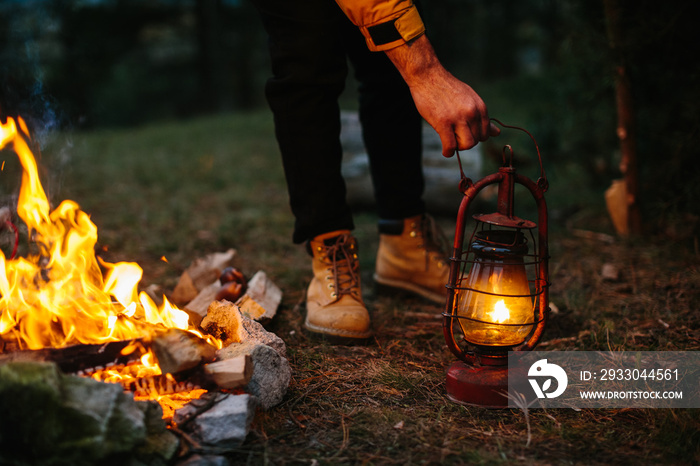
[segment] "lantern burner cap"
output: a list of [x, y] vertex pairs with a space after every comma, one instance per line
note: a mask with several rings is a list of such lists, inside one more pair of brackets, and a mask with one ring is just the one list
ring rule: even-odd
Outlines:
[[516, 216], [511, 217], [500, 213], [493, 213], [489, 214], [479, 214], [472, 216], [476, 221], [502, 227], [525, 229], [533, 229], [537, 226], [535, 222], [528, 220], [522, 219]]
[[475, 241], [472, 245], [472, 249], [477, 253], [487, 254], [522, 255], [527, 254], [528, 248], [526, 239], [522, 232], [513, 230], [484, 230], [476, 233]]

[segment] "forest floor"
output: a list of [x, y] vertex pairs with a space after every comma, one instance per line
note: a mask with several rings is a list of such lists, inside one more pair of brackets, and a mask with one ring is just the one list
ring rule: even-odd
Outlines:
[[[302, 330], [305, 288], [311, 276], [310, 260], [302, 247], [290, 244], [291, 218], [269, 116], [259, 113], [162, 124], [130, 130], [105, 130], [56, 138], [40, 159], [51, 198], [76, 200], [98, 226], [101, 255], [108, 261], [137, 261], [144, 269], [143, 285], [158, 285], [166, 295], [192, 260], [214, 251], [237, 249], [236, 265], [249, 275], [263, 269], [285, 293], [278, 314], [268, 328], [285, 340], [293, 376], [284, 402], [268, 411], [259, 410], [245, 444], [229, 457], [233, 464], [693, 464], [700, 462], [700, 415], [697, 409], [490, 409], [466, 406], [449, 401], [445, 392], [445, 370], [456, 358], [447, 350], [442, 330], [442, 307], [405, 295], [376, 294], [371, 280], [377, 243], [376, 216], [367, 210], [356, 213], [364, 296], [372, 316], [374, 336], [367, 345], [334, 346], [310, 337]], [[571, 172], [551, 169], [550, 183], [555, 186], [551, 204], [550, 272], [552, 313], [538, 350], [588, 351], [697, 351], [700, 347], [700, 261], [696, 237], [649, 237], [621, 241], [612, 231], [601, 201], [590, 203], [584, 192], [574, 193], [580, 203], [571, 206], [558, 194], [583, 184], [577, 180], [560, 181], [556, 175]], [[453, 234], [454, 217], [444, 215], [437, 217], [448, 238]], [[615, 279], [606, 278], [602, 270], [607, 263], [620, 273]], [[5, 177], [14, 168], [8, 163]]]

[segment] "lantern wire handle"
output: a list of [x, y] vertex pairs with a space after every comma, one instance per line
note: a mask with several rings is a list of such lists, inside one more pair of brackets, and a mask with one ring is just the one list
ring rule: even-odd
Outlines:
[[455, 152], [459, 167], [460, 173], [460, 181], [458, 187], [460, 191], [464, 193], [468, 187], [472, 185], [473, 183], [471, 179], [467, 177], [463, 170], [461, 159], [459, 155], [459, 151], [457, 149]]
[[[528, 135], [534, 144], [537, 154], [540, 167], [540, 177], [536, 183], [540, 189], [545, 193], [548, 189], [549, 185], [543, 163], [539, 147], [533, 135], [525, 129], [521, 127], [511, 125], [507, 125], [495, 118], [491, 118], [490, 120], [495, 122], [504, 128], [520, 130]], [[473, 181], [465, 175], [458, 149], [455, 151], [460, 171], [460, 179], [459, 188], [463, 193], [467, 188], [473, 184]], [[511, 146], [506, 146], [510, 151], [512, 165], [513, 152]], [[505, 151], [503, 154], [505, 164]]]
[[[537, 185], [545, 192], [547, 191], [548, 187], [548, 182], [545, 171], [543, 165], [541, 154], [537, 143], [534, 137], [530, 132], [525, 129], [521, 127], [503, 124], [499, 119], [493, 118], [489, 119], [495, 122], [501, 126], [505, 128], [514, 129], [519, 130], [527, 134], [533, 142], [536, 150], [540, 167], [540, 177], [537, 181]], [[460, 171], [461, 169], [461, 162], [460, 164]], [[512, 158], [512, 151], [511, 156]]]

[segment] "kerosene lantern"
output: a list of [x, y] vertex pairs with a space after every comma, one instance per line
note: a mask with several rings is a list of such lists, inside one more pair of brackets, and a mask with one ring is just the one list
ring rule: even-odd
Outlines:
[[[537, 143], [530, 133], [521, 128], [505, 125], [494, 119], [503, 127], [521, 130], [530, 136], [537, 150], [541, 176], [536, 182], [517, 173], [513, 165], [514, 154], [510, 144], [503, 148], [503, 164], [496, 173], [487, 176], [475, 183], [465, 176], [460, 163], [460, 190], [464, 195], [459, 208], [448, 285], [448, 295], [443, 325], [447, 345], [458, 359], [448, 368], [446, 383], [447, 394], [452, 400], [466, 404], [493, 407], [508, 406], [508, 354], [512, 351], [530, 351], [537, 345], [543, 333], [549, 308], [548, 285], [547, 207], [544, 197], [548, 185]], [[497, 210], [493, 213], [473, 215], [474, 228], [470, 236], [466, 236], [469, 209], [475, 199], [486, 188], [493, 185], [497, 186]], [[516, 185], [521, 185], [534, 199], [537, 212], [537, 222], [516, 217], [514, 208]]]

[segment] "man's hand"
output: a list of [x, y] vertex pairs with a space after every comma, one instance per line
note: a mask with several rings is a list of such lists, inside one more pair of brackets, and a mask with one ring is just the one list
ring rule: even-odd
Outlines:
[[487, 139], [500, 133], [499, 129], [490, 122], [486, 105], [476, 92], [469, 86], [456, 78], [441, 65], [427, 37], [423, 35], [409, 43], [386, 51], [387, 55], [397, 68], [408, 85], [419, 113], [439, 134], [443, 148], [442, 155], [449, 158], [458, 150], [466, 150]]

